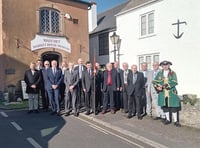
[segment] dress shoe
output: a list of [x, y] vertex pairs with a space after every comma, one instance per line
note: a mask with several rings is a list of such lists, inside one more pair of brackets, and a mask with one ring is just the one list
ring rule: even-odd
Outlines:
[[171, 122], [169, 120], [165, 120], [163, 123], [166, 125], [170, 124]]
[[33, 113], [33, 110], [30, 110], [27, 112], [28, 114]]
[[86, 115], [90, 115], [90, 112], [88, 111], [84, 114]]
[[66, 111], [64, 116], [69, 116], [70, 114], [69, 110], [67, 113]]
[[59, 112], [56, 113], [57, 116], [61, 116], [61, 113]]
[[177, 121], [173, 124], [177, 127], [181, 127], [181, 124]]
[[132, 115], [129, 114], [127, 117], [128, 119], [132, 118]]
[[111, 114], [115, 114], [115, 110], [113, 109], [111, 109]]
[[79, 115], [78, 111], [77, 113], [76, 111], [74, 114], [75, 117], [78, 117]]
[[105, 114], [107, 112], [104, 110], [102, 110], [101, 114]]
[[138, 116], [138, 120], [142, 120], [142, 116]]

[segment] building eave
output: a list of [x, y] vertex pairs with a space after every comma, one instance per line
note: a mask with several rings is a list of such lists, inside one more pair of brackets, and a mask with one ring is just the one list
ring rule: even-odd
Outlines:
[[151, 0], [151, 1], [141, 4], [129, 9], [122, 11], [115, 15], [116, 17], [124, 14], [129, 12], [143, 7], [151, 4], [157, 2], [162, 1], [164, 0]]

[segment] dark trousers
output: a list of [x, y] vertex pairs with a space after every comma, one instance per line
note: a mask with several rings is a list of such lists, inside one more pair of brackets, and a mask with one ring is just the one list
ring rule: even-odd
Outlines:
[[78, 109], [79, 107], [79, 109], [84, 106], [85, 106], [85, 97], [82, 87], [82, 80], [80, 79], [78, 84], [77, 93]]
[[123, 108], [123, 102], [122, 95], [121, 91], [116, 91], [114, 92], [114, 96], [115, 106], [117, 110], [118, 110], [122, 108]]
[[128, 98], [127, 89], [127, 85], [125, 85], [125, 87], [122, 93], [123, 93], [123, 107], [125, 112], [129, 111], [128, 110]]
[[[39, 94], [41, 95], [42, 103], [42, 108], [44, 109], [48, 109], [49, 104], [48, 101], [49, 103], [48, 99], [49, 99], [46, 91], [43, 85], [42, 87], [41, 85]], [[40, 97], [39, 96], [39, 98], [40, 98]], [[39, 103], [38, 104], [39, 106]]]
[[114, 92], [112, 88], [112, 86], [107, 86], [107, 89], [104, 93], [103, 106], [103, 110], [105, 110], [106, 111], [108, 107], [108, 103], [110, 100], [110, 109], [114, 109], [115, 105], [114, 98]]
[[96, 111], [100, 111], [101, 110], [102, 102], [103, 102], [102, 99], [102, 93], [101, 89], [96, 89], [95, 96], [95, 107]]
[[48, 90], [49, 101], [51, 105], [51, 108], [53, 112], [60, 112], [59, 99], [59, 89], [54, 89], [56, 90], [53, 89], [49, 89], [51, 90]]
[[85, 103], [86, 111], [89, 112], [90, 112], [90, 108], [91, 109], [93, 110], [94, 106], [93, 103], [93, 99], [92, 99], [94, 94], [93, 91], [89, 90], [91, 91], [85, 92]]
[[59, 99], [60, 105], [61, 107], [65, 107], [64, 106], [65, 92], [65, 85], [66, 84], [62, 83], [60, 85], [60, 101]]
[[139, 96], [135, 96], [133, 93], [130, 97], [129, 95], [128, 105], [129, 115], [135, 115], [136, 112], [137, 114], [137, 116], [140, 117], [141, 115], [141, 97]]

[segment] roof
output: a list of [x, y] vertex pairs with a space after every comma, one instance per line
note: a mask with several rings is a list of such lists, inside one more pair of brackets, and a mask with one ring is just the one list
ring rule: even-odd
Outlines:
[[128, 11], [132, 10], [133, 9], [137, 9], [135, 8], [141, 7], [150, 3], [158, 1], [159, 0], [129, 0], [128, 4], [122, 9], [121, 10], [117, 15], [119, 15], [127, 12]]
[[99, 32], [108, 30], [112, 30], [116, 29], [116, 17], [115, 15], [121, 11], [126, 5], [129, 2], [124, 2], [126, 3], [123, 3], [108, 10], [101, 13], [97, 15], [97, 27], [89, 34], [94, 34]]
[[91, 3], [87, 2], [83, 0], [69, 0], [71, 1], [81, 3], [86, 5], [91, 6]]

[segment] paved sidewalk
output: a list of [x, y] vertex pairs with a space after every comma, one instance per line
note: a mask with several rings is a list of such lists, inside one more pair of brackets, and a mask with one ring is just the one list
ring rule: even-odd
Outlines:
[[146, 116], [141, 120], [139, 120], [135, 117], [128, 119], [126, 117], [127, 115], [118, 111], [116, 114], [107, 113], [103, 115], [101, 114], [95, 116], [93, 114], [88, 116], [83, 113], [80, 114], [80, 117], [84, 117], [95, 122], [105, 126], [121, 133], [144, 142], [150, 144], [155, 147], [166, 148], [164, 147], [175, 148], [200, 148], [200, 130], [198, 129], [183, 126], [181, 127], [176, 127], [172, 124], [168, 125], [164, 125], [160, 120], [154, 120], [151, 118]]

